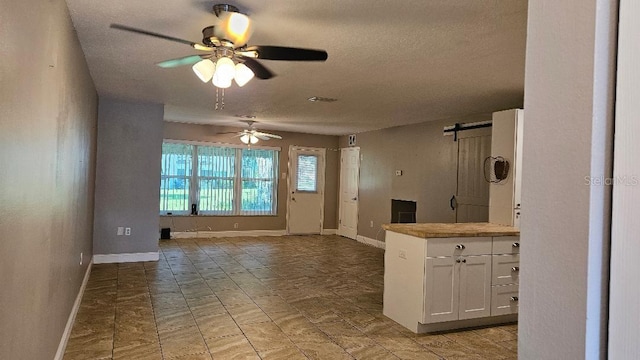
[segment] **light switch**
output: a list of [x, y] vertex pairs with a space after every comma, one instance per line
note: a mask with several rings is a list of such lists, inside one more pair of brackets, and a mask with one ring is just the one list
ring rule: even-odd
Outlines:
[[124, 227], [117, 227], [117, 235], [120, 236], [124, 235]]

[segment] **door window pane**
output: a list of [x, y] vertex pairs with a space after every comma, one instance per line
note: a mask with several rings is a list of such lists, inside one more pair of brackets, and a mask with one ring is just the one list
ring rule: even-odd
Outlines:
[[308, 192], [316, 192], [317, 190], [318, 156], [314, 155], [298, 155], [297, 160], [297, 166], [296, 187], [297, 191]]

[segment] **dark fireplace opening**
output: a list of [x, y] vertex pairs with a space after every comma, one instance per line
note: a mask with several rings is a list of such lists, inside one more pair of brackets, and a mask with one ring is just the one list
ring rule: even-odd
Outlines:
[[392, 199], [391, 202], [391, 223], [416, 223], [416, 212], [417, 206], [415, 201], [411, 201]]

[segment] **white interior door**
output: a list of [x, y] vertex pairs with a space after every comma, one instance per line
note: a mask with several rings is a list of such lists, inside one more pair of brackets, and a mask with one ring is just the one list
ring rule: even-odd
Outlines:
[[340, 187], [339, 223], [338, 234], [355, 240], [357, 236], [358, 212], [358, 192], [359, 180], [360, 158], [360, 149], [356, 147], [341, 149]]
[[484, 160], [491, 155], [491, 128], [482, 128], [480, 129], [468, 130], [458, 133], [458, 161], [457, 184], [457, 192], [455, 198], [456, 222], [488, 222], [489, 214], [489, 192], [490, 184], [484, 179]]
[[319, 148], [307, 148], [291, 146], [289, 153], [289, 188], [287, 212], [287, 229], [289, 234], [321, 234], [323, 226], [324, 206], [325, 159], [326, 150]]

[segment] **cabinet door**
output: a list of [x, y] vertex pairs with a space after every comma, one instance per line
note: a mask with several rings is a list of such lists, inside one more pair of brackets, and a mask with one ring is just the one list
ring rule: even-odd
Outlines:
[[427, 258], [425, 268], [425, 285], [423, 323], [431, 323], [458, 320], [459, 304], [458, 306], [459, 294], [458, 265], [453, 257], [445, 257], [441, 258]]
[[459, 320], [490, 316], [491, 310], [490, 304], [491, 298], [491, 256], [470, 256], [462, 258], [462, 262], [460, 268], [459, 283], [460, 287], [459, 300]]

